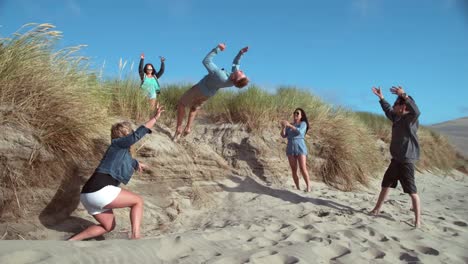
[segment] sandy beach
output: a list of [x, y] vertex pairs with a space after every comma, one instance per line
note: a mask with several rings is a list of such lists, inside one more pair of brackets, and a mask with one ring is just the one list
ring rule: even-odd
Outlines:
[[[422, 201], [423, 226], [419, 229], [413, 229], [411, 222], [413, 217], [408, 196], [399, 188], [393, 191], [384, 206], [381, 216], [373, 217], [366, 214], [373, 206], [379, 191], [379, 179], [374, 180], [371, 187], [353, 192], [339, 192], [321, 183], [314, 182], [312, 193], [293, 190], [291, 185], [268, 185], [252, 177], [232, 176], [213, 185], [219, 189], [203, 199], [209, 206], [199, 209], [185, 210], [167, 229], [156, 228], [155, 223], [143, 222], [145, 238], [138, 241], [125, 240], [125, 227], [128, 223], [125, 212], [119, 215], [118, 227], [102, 241], [88, 241], [74, 242], [58, 241], [65, 233], [51, 230], [47, 235], [50, 240], [42, 241], [0, 241], [0, 263], [270, 263], [468, 263], [468, 229], [467, 225], [468, 211], [467, 205], [468, 183], [466, 176], [443, 176], [426, 173], [417, 175], [417, 182]], [[145, 214], [153, 209], [147, 203]], [[91, 216], [83, 217], [91, 221]]]

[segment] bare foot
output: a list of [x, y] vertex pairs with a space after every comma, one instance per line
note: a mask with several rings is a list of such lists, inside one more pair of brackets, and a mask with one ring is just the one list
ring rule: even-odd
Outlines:
[[369, 212], [369, 215], [376, 216], [380, 213], [380, 210], [378, 210], [374, 208], [373, 210]]
[[191, 133], [191, 129], [186, 129], [183, 131], [183, 135], [184, 137]]
[[180, 139], [181, 135], [180, 133], [176, 132], [172, 138], [172, 141], [175, 142], [176, 142]]
[[141, 235], [139, 234], [137, 235], [132, 235], [130, 239], [132, 240], [136, 240], [141, 239]]

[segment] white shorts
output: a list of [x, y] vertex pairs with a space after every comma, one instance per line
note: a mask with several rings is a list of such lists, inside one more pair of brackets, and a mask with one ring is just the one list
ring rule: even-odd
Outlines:
[[116, 199], [122, 189], [113, 185], [109, 185], [104, 187], [98, 191], [90, 193], [82, 193], [80, 196], [80, 200], [90, 215], [94, 215], [102, 213], [112, 209], [103, 208], [109, 204]]

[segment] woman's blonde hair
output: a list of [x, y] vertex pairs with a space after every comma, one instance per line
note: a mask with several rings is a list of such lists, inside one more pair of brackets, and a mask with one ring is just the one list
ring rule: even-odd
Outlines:
[[126, 121], [122, 122], [120, 122], [113, 125], [111, 129], [111, 139], [114, 139], [124, 137], [128, 135], [133, 132], [132, 125], [130, 122]]

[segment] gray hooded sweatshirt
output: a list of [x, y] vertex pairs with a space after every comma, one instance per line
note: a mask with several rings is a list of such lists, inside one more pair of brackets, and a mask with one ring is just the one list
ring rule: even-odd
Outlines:
[[390, 147], [390, 152], [393, 159], [403, 163], [414, 163], [419, 160], [420, 152], [420, 148], [419, 146], [417, 132], [419, 125], [418, 117], [420, 116], [420, 112], [416, 104], [412, 98], [409, 97], [405, 100], [406, 104], [406, 108], [409, 113], [399, 116], [394, 112], [392, 106], [384, 99], [380, 100], [380, 104], [388, 119], [392, 121], [392, 137]]

